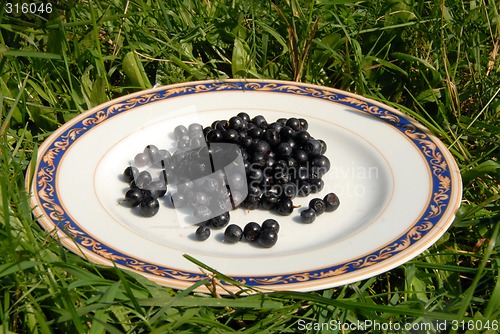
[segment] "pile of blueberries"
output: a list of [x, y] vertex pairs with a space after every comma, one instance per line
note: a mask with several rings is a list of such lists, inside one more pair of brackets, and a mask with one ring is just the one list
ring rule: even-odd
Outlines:
[[[281, 118], [269, 124], [262, 114], [252, 118], [246, 113], [242, 112], [226, 120], [218, 120], [206, 127], [199, 124], [192, 124], [188, 126], [179, 125], [174, 129], [175, 151], [172, 155], [168, 150], [158, 148], [154, 145], [147, 145], [143, 152], [137, 154], [134, 159], [134, 166], [127, 167], [123, 173], [123, 180], [129, 183], [130, 187], [126, 192], [123, 203], [130, 207], [138, 207], [143, 216], [150, 217], [158, 213], [160, 206], [159, 200], [167, 194], [167, 186], [170, 194], [168, 203], [177, 209], [189, 210], [194, 222], [199, 225], [196, 235], [198, 240], [206, 240], [210, 234], [209, 228], [221, 228], [227, 226], [226, 230], [235, 231], [234, 223], [228, 226], [230, 220], [229, 211], [238, 207], [250, 210], [261, 208], [273, 211], [284, 216], [290, 215], [296, 207], [293, 203], [294, 197], [304, 197], [320, 192], [324, 186], [322, 178], [330, 169], [330, 161], [325, 155], [327, 145], [323, 140], [312, 137], [308, 131], [308, 122], [302, 118]], [[326, 211], [333, 211], [338, 207], [339, 201], [335, 194], [330, 193], [323, 199], [312, 199], [309, 208], [300, 212], [303, 223], [312, 223], [318, 215]], [[148, 170], [139, 171], [140, 167], [154, 166], [159, 172], [156, 178]], [[227, 172], [228, 166], [232, 167], [234, 172]], [[231, 236], [225, 236], [225, 240], [231, 240]], [[232, 144], [233, 149], [228, 148], [227, 144]], [[241, 239], [244, 234], [242, 229]]]
[[282, 215], [289, 215], [293, 212], [294, 206], [292, 200], [296, 197], [306, 197], [312, 193], [316, 193], [322, 190], [324, 186], [323, 175], [330, 170], [330, 160], [324, 155], [328, 146], [323, 140], [313, 138], [308, 131], [308, 122], [301, 118], [281, 118], [274, 122], [269, 124], [263, 116], [259, 115], [251, 119], [248, 114], [242, 112], [228, 120], [214, 121], [211, 126], [203, 129], [208, 144], [221, 142], [238, 144], [242, 149], [248, 187], [248, 194], [243, 203], [243, 207], [250, 210], [260, 207], [266, 209], [273, 210]]
[[[161, 149], [154, 145], [149, 145], [134, 157], [133, 164], [125, 169], [122, 177], [124, 181], [129, 183], [130, 188], [126, 192], [122, 205], [134, 208], [138, 207], [141, 214], [146, 217], [151, 217], [159, 213], [160, 201], [166, 195], [168, 190], [169, 195], [164, 200], [165, 204], [170, 205], [181, 211], [191, 218], [190, 224], [205, 222], [212, 218], [213, 225], [219, 227], [226, 219], [228, 212], [238, 206], [244, 200], [243, 191], [246, 186], [245, 174], [242, 160], [238, 165], [237, 157], [241, 155], [239, 146], [233, 145], [229, 148], [222, 143], [207, 145], [204, 138], [203, 127], [198, 124], [191, 124], [188, 128], [182, 125], [176, 127], [174, 131], [175, 141], [175, 150], [172, 155], [169, 150]], [[228, 165], [235, 171], [230, 174], [234, 188], [229, 190], [227, 176], [221, 170]]]

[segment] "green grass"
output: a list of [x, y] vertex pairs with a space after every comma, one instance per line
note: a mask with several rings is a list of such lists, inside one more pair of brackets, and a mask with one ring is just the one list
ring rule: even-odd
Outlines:
[[[38, 16], [6, 13], [6, 7], [0, 8], [0, 172], [0, 333], [54, 333], [67, 332], [100, 333], [154, 333], [175, 332], [186, 333], [242, 331], [248, 333], [281, 333], [306, 331], [305, 323], [372, 321], [438, 325], [449, 320], [447, 333], [453, 320], [477, 320], [491, 327], [500, 319], [500, 260], [498, 256], [499, 227], [500, 61], [500, 7], [493, 1], [480, 0], [436, 1], [393, 0], [380, 2], [337, 0], [223, 1], [219, 0], [111, 1], [70, 1], [61, 6], [53, 2], [54, 12]], [[195, 80], [233, 77], [285, 79], [324, 85], [362, 94], [399, 108], [428, 127], [449, 147], [460, 167], [464, 183], [463, 201], [454, 224], [434, 246], [413, 260], [385, 274], [342, 287], [309, 293], [283, 292], [219, 298], [193, 292], [197, 286], [211, 282], [201, 281], [183, 292], [161, 287], [139, 276], [113, 268], [94, 265], [69, 252], [37, 225], [24, 188], [24, 177], [40, 143], [57, 127], [89, 108], [116, 97], [161, 83], [166, 84]], [[360, 331], [330, 328], [335, 333]], [[371, 328], [370, 333], [392, 332]], [[321, 332], [322, 328], [311, 328], [308, 332]], [[437, 332], [438, 327], [421, 332]]]

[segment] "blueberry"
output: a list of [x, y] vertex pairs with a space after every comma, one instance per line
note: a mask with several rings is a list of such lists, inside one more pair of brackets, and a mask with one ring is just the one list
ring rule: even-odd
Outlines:
[[153, 197], [151, 191], [146, 189], [140, 189], [140, 190], [142, 194], [142, 198], [144, 199], [149, 197]]
[[147, 165], [150, 161], [150, 158], [148, 154], [144, 153], [138, 153], [134, 158], [134, 163], [139, 167], [143, 167]]
[[286, 142], [293, 148], [291, 149], [295, 149], [299, 147], [300, 146], [296, 144], [298, 143], [294, 140], [296, 139], [291, 138], [293, 139], [290, 139]]
[[196, 231], [195, 233], [197, 240], [202, 241], [207, 240], [210, 236], [211, 232], [209, 228], [205, 226], [199, 226]]
[[212, 126], [213, 128], [218, 129], [222, 131], [226, 130], [227, 128], [228, 123], [227, 120], [217, 120], [219, 121], [215, 121]]
[[322, 179], [318, 178], [312, 178], [308, 180], [311, 185], [311, 189], [312, 193], [316, 193], [321, 192], [324, 186], [324, 182]]
[[253, 153], [252, 151], [251, 162], [258, 168], [260, 168], [265, 167], [267, 158], [265, 153], [259, 152], [254, 151]]
[[188, 196], [181, 192], [177, 192], [171, 195], [171, 199], [172, 205], [176, 208], [181, 208], [186, 207], [189, 203]]
[[247, 113], [243, 112], [241, 112], [236, 115], [241, 118], [244, 122], [250, 122], [250, 117]]
[[229, 212], [226, 212], [222, 214], [211, 219], [210, 218], [210, 223], [213, 227], [218, 228], [222, 228], [228, 225], [228, 224], [230, 220], [230, 216]]
[[281, 215], [286, 216], [290, 215], [293, 211], [294, 208], [292, 200], [288, 198], [282, 198], [277, 204], [275, 207], [275, 210]]
[[238, 143], [242, 148], [247, 149], [253, 144], [253, 139], [248, 135], [244, 135], [243, 137], [241, 132], [239, 138]]
[[252, 138], [257, 139], [262, 135], [263, 131], [260, 127], [256, 126], [252, 127], [249, 127], [249, 129], [247, 131], [248, 136]]
[[298, 131], [294, 138], [299, 145], [304, 145], [307, 141], [311, 139], [311, 137], [309, 133], [305, 130], [302, 130]]
[[300, 123], [299, 119], [292, 117], [287, 120], [286, 125], [287, 126], [296, 131], [300, 130]]
[[330, 193], [326, 195], [323, 200], [325, 203], [325, 211], [328, 212], [332, 212], [336, 210], [339, 206], [340, 205], [340, 201], [337, 195], [333, 193]]
[[223, 141], [229, 143], [237, 143], [239, 139], [239, 135], [237, 131], [234, 129], [230, 128], [225, 131], [223, 131], [222, 136]]
[[203, 136], [203, 138], [207, 138], [206, 137], [209, 131], [210, 133], [210, 131], [214, 129], [210, 126], [206, 126], [208, 127], [204, 127], [202, 132]]
[[282, 142], [278, 145], [277, 150], [277, 152], [278, 156], [283, 157], [287, 157], [291, 156], [293, 149], [290, 144], [291, 143], [286, 142]]
[[290, 126], [284, 125], [280, 130], [280, 138], [286, 142], [293, 138], [296, 134], [296, 130], [292, 129]]
[[252, 146], [251, 144], [251, 150], [254, 152], [259, 152], [264, 154], [268, 154], [271, 150], [271, 148], [270, 143], [262, 139], [258, 139]]
[[318, 198], [313, 198], [309, 203], [309, 207], [315, 211], [316, 212], [316, 216], [318, 216], [325, 212], [326, 208], [325, 202], [322, 199]]
[[321, 144], [319, 140], [312, 139], [312, 140], [307, 141], [304, 146], [304, 149], [306, 153], [307, 153], [309, 157], [313, 157], [316, 156], [321, 155], [322, 148]]
[[324, 155], [320, 155], [315, 157], [311, 160], [311, 171], [313, 175], [320, 178], [327, 172], [330, 170], [330, 166], [331, 166], [329, 159], [325, 156]]
[[223, 135], [221, 130], [219, 129], [214, 129], [210, 131], [209, 131], [206, 136], [206, 140], [211, 143], [218, 142], [222, 141]]
[[273, 229], [262, 229], [259, 237], [258, 240], [259, 243], [262, 247], [267, 248], [273, 247], [277, 242], [278, 238], [278, 232]]
[[133, 182], [132, 180], [133, 185], [138, 188], [143, 189], [147, 186], [152, 182], [152, 178], [151, 174], [147, 171], [141, 171], [137, 176]]
[[187, 128], [183, 125], [179, 125], [175, 127], [174, 132], [174, 136], [176, 140], [177, 140], [182, 137], [188, 135], [189, 132]]
[[246, 123], [241, 117], [237, 116], [234, 116], [229, 119], [229, 128], [237, 131], [241, 131], [245, 129], [246, 129]]
[[250, 182], [248, 185], [248, 196], [260, 197], [262, 195], [262, 191], [259, 185], [259, 182], [255, 181], [250, 181]]
[[188, 126], [189, 136], [192, 137], [196, 136], [203, 132], [203, 126], [197, 123], [193, 123]]
[[146, 197], [148, 198], [143, 198], [140, 204], [140, 210], [143, 216], [147, 217], [151, 217], [155, 215], [159, 212], [159, 204], [158, 200], [152, 197]]
[[286, 183], [281, 185], [282, 191], [282, 196], [287, 197], [285, 198], [293, 199], [297, 196], [298, 190], [298, 188], [296, 184], [294, 183]]
[[126, 192], [124, 202], [123, 202], [126, 206], [133, 207], [137, 206], [141, 203], [142, 199], [142, 192], [140, 189], [136, 188], [131, 188]]
[[299, 182], [298, 196], [301, 197], [305, 197], [309, 196], [312, 192], [312, 187], [310, 183], [306, 180]]
[[262, 195], [261, 200], [261, 204], [263, 208], [268, 210], [274, 208], [278, 202], [280, 198], [277, 194], [270, 192], [266, 192]]
[[241, 239], [243, 235], [243, 230], [239, 226], [234, 224], [230, 224], [226, 229], [224, 233], [224, 241], [230, 243], [235, 243], [241, 240]]
[[134, 180], [137, 175], [139, 174], [139, 170], [135, 167], [133, 166], [129, 166], [124, 170], [123, 175], [123, 180], [128, 183], [129, 183]]
[[271, 229], [275, 231], [278, 233], [280, 229], [280, 225], [279, 224], [275, 219], [269, 218], [270, 219], [266, 219], [262, 224], [262, 229]]
[[250, 121], [253, 123], [257, 126], [261, 128], [262, 129], [266, 129], [268, 126], [268, 124], [265, 118], [261, 115], [257, 115]]
[[260, 202], [260, 198], [261, 197], [248, 195], [244, 201], [243, 203], [243, 207], [248, 210], [254, 210], [258, 208]]
[[318, 139], [320, 143], [321, 147], [321, 153], [322, 155], [326, 153], [327, 147], [327, 145], [325, 141], [321, 139]]
[[307, 130], [308, 128], [308, 124], [307, 120], [306, 120], [303, 118], [299, 118], [300, 128], [302, 130]]
[[278, 145], [280, 142], [280, 136], [278, 131], [273, 129], [268, 128], [263, 134], [262, 137], [265, 141], [269, 143], [269, 145], [274, 146]]
[[154, 162], [154, 158], [157, 153], [158, 155], [159, 150], [157, 146], [153, 145], [148, 145], [144, 148], [143, 152], [149, 156], [149, 160], [153, 162]]
[[308, 208], [305, 210], [301, 211], [300, 216], [303, 223], [309, 224], [315, 221], [317, 215], [315, 210], [312, 208]]
[[254, 222], [250, 222], [245, 225], [243, 232], [243, 234], [246, 240], [250, 241], [254, 241], [258, 239], [261, 231], [261, 227], [258, 223]]
[[299, 164], [305, 164], [309, 159], [308, 155], [307, 154], [304, 150], [300, 149], [295, 149], [292, 154], [292, 156], [296, 159]]

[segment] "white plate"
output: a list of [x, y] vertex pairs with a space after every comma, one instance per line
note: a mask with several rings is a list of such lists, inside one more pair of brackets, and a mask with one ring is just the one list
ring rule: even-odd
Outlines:
[[[65, 247], [84, 257], [101, 264], [113, 264], [140, 273], [161, 284], [176, 288], [186, 288], [206, 276], [182, 254], [187, 254], [237, 280], [261, 289], [307, 291], [337, 286], [367, 278], [389, 270], [420, 254], [437, 240], [451, 224], [461, 199], [462, 189], [460, 174], [452, 155], [440, 141], [415, 121], [390, 107], [354, 94], [319, 86], [281, 81], [227, 80], [184, 83], [140, 92], [105, 103], [75, 118], [53, 133], [40, 147], [34, 180], [26, 185], [31, 189], [34, 212], [42, 226], [48, 231], [55, 231]], [[196, 122], [208, 126], [215, 120], [226, 119], [242, 111], [254, 116], [262, 113], [271, 122], [281, 117], [303, 117], [309, 121], [309, 131], [314, 137], [323, 139], [328, 145], [327, 155], [333, 166], [324, 177], [325, 186], [318, 198], [331, 191], [338, 194], [341, 204], [337, 211], [320, 215], [312, 225], [300, 224], [298, 208], [291, 216], [282, 217], [265, 210], [246, 211], [239, 209], [231, 212], [231, 222], [243, 226], [250, 221], [260, 222], [270, 217], [276, 218], [281, 226], [278, 243], [272, 248], [266, 249], [244, 242], [229, 244], [222, 242], [223, 230], [214, 230], [208, 241], [200, 242], [193, 240], [195, 226], [180, 228], [173, 208], [163, 206], [155, 217], [145, 218], [118, 204], [127, 186], [119, 178], [132, 157], [150, 143], [170, 150], [173, 144], [172, 133], [176, 125]], [[294, 204], [305, 206], [314, 195], [295, 199]]]

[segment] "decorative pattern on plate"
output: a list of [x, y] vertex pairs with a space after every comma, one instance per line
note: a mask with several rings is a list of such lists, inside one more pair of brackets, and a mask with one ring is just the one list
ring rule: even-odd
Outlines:
[[442, 217], [449, 202], [451, 189], [451, 177], [449, 167], [443, 154], [426, 132], [407, 119], [374, 103], [325, 88], [315, 87], [293, 83], [245, 81], [210, 82], [168, 86], [160, 90], [133, 97], [95, 111], [85, 118], [77, 122], [60, 134], [58, 138], [50, 144], [41, 157], [36, 174], [36, 192], [44, 212], [51, 220], [58, 230], [74, 240], [78, 246], [104, 259], [145, 274], [173, 279], [185, 282], [195, 282], [205, 278], [204, 274], [179, 270], [143, 261], [113, 249], [87, 234], [62, 208], [60, 199], [55, 191], [55, 183], [58, 164], [68, 147], [94, 127], [121, 113], [149, 103], [191, 94], [204, 94], [221, 91], [262, 91], [275, 93], [299, 95], [338, 103], [373, 116], [388, 123], [411, 141], [425, 157], [433, 177], [431, 181], [432, 193], [425, 212], [415, 224], [396, 240], [365, 256], [343, 263], [314, 271], [275, 276], [232, 277], [236, 280], [249, 285], [278, 285], [325, 279], [341, 275], [374, 265], [394, 256], [411, 247], [426, 235]]

